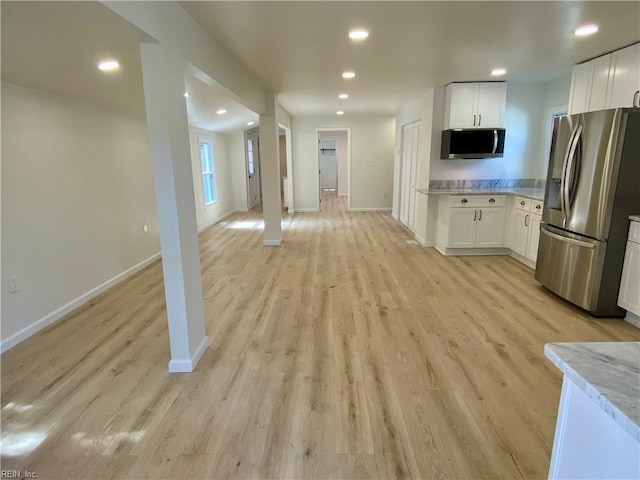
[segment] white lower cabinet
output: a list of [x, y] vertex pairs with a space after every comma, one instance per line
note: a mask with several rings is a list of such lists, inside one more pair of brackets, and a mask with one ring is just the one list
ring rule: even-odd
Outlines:
[[618, 305], [635, 315], [640, 317], [640, 222], [631, 222], [628, 240], [626, 246], [624, 261], [618, 300]]
[[438, 215], [438, 230], [436, 240], [436, 248], [443, 253], [450, 254], [447, 249], [483, 249], [504, 247], [505, 202], [507, 198], [503, 195], [479, 195], [459, 196], [455, 195], [448, 197], [444, 197], [440, 199]]
[[518, 255], [527, 259], [534, 263], [536, 262], [540, 231], [541, 217], [543, 206], [543, 202], [522, 197], [516, 197], [511, 216], [512, 226], [509, 244], [510, 249]]

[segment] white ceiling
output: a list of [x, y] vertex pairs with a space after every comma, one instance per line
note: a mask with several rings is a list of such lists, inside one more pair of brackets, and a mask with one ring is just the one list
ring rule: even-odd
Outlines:
[[[103, 105], [109, 108], [142, 117], [145, 113], [139, 43], [150, 38], [98, 2], [15, 2], [1, 1], [2, 62], [1, 67], [2, 80], [13, 83]], [[212, 131], [226, 132], [246, 129], [248, 121], [258, 121], [258, 116], [235, 101], [231, 100], [221, 86], [204, 84], [187, 71], [185, 75], [185, 88], [191, 94], [186, 100], [189, 121], [192, 125]], [[117, 58], [121, 66], [120, 72], [106, 74], [97, 70], [97, 62], [106, 57]], [[215, 113], [221, 108], [227, 108], [228, 114], [220, 116]]]
[[[640, 40], [640, 2], [583, 2], [573, 1], [551, 2], [373, 2], [190, 2], [180, 2], [184, 9], [216, 39], [233, 53], [272, 90], [278, 92], [281, 104], [293, 115], [334, 113], [338, 108], [350, 113], [394, 113], [399, 105], [423, 93], [430, 87], [456, 81], [490, 80], [490, 70], [500, 65], [508, 69], [505, 80], [515, 82], [546, 81], [568, 72], [572, 65]], [[578, 38], [571, 32], [579, 25], [592, 22], [599, 24], [600, 32], [592, 37]], [[358, 45], [347, 38], [348, 29], [365, 26], [371, 33], [369, 39]], [[339, 74], [346, 69], [354, 69], [358, 75], [354, 80], [344, 81]], [[337, 100], [337, 94], [345, 90], [352, 96], [346, 101]]]
[[[640, 2], [263, 2], [180, 2], [186, 11], [262, 80], [266, 89], [279, 92], [279, 100], [292, 115], [332, 114], [340, 108], [348, 114], [393, 114], [398, 106], [435, 86], [457, 81], [490, 79], [489, 72], [495, 65], [508, 68], [507, 82], [545, 81], [569, 71], [571, 65], [640, 40]], [[2, 80], [98, 103], [138, 115], [144, 115], [144, 101], [138, 43], [149, 38], [98, 2], [1, 2]], [[191, 96], [186, 100], [190, 122], [201, 128], [225, 132], [246, 128], [247, 121], [257, 121], [257, 116], [230, 98], [222, 86], [204, 84], [187, 70], [184, 83]], [[97, 70], [96, 63], [105, 56], [117, 57], [123, 69], [115, 74], [105, 75]], [[578, 39], [571, 34], [574, 27], [587, 22], [598, 22], [601, 31], [593, 37]], [[354, 45], [347, 37], [348, 29], [358, 26], [369, 28], [372, 34], [366, 42]], [[348, 67], [358, 72], [355, 80], [344, 81], [339, 74]], [[338, 100], [337, 94], [346, 90], [351, 96], [347, 101]], [[220, 108], [227, 108], [227, 116], [214, 114]]]

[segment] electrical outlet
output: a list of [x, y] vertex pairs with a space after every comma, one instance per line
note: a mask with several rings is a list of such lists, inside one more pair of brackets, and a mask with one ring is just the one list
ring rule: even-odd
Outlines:
[[143, 227], [143, 231], [145, 235], [149, 233], [149, 228], [147, 224], [146, 223]]
[[9, 290], [11, 294], [18, 292], [17, 276], [13, 275], [14, 276], [9, 277]]

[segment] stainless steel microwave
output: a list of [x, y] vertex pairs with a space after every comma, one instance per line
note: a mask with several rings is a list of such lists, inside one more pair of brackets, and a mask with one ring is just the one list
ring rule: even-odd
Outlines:
[[440, 159], [475, 159], [503, 157], [505, 138], [505, 129], [489, 129], [450, 129], [442, 131], [441, 155]]

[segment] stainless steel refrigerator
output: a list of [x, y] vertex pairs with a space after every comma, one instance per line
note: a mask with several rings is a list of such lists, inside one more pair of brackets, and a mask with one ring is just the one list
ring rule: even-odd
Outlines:
[[624, 316], [624, 310], [616, 306], [629, 223], [628, 215], [640, 213], [640, 108], [619, 108], [562, 117], [555, 119], [548, 171], [535, 279], [547, 288], [567, 300], [597, 316]]

